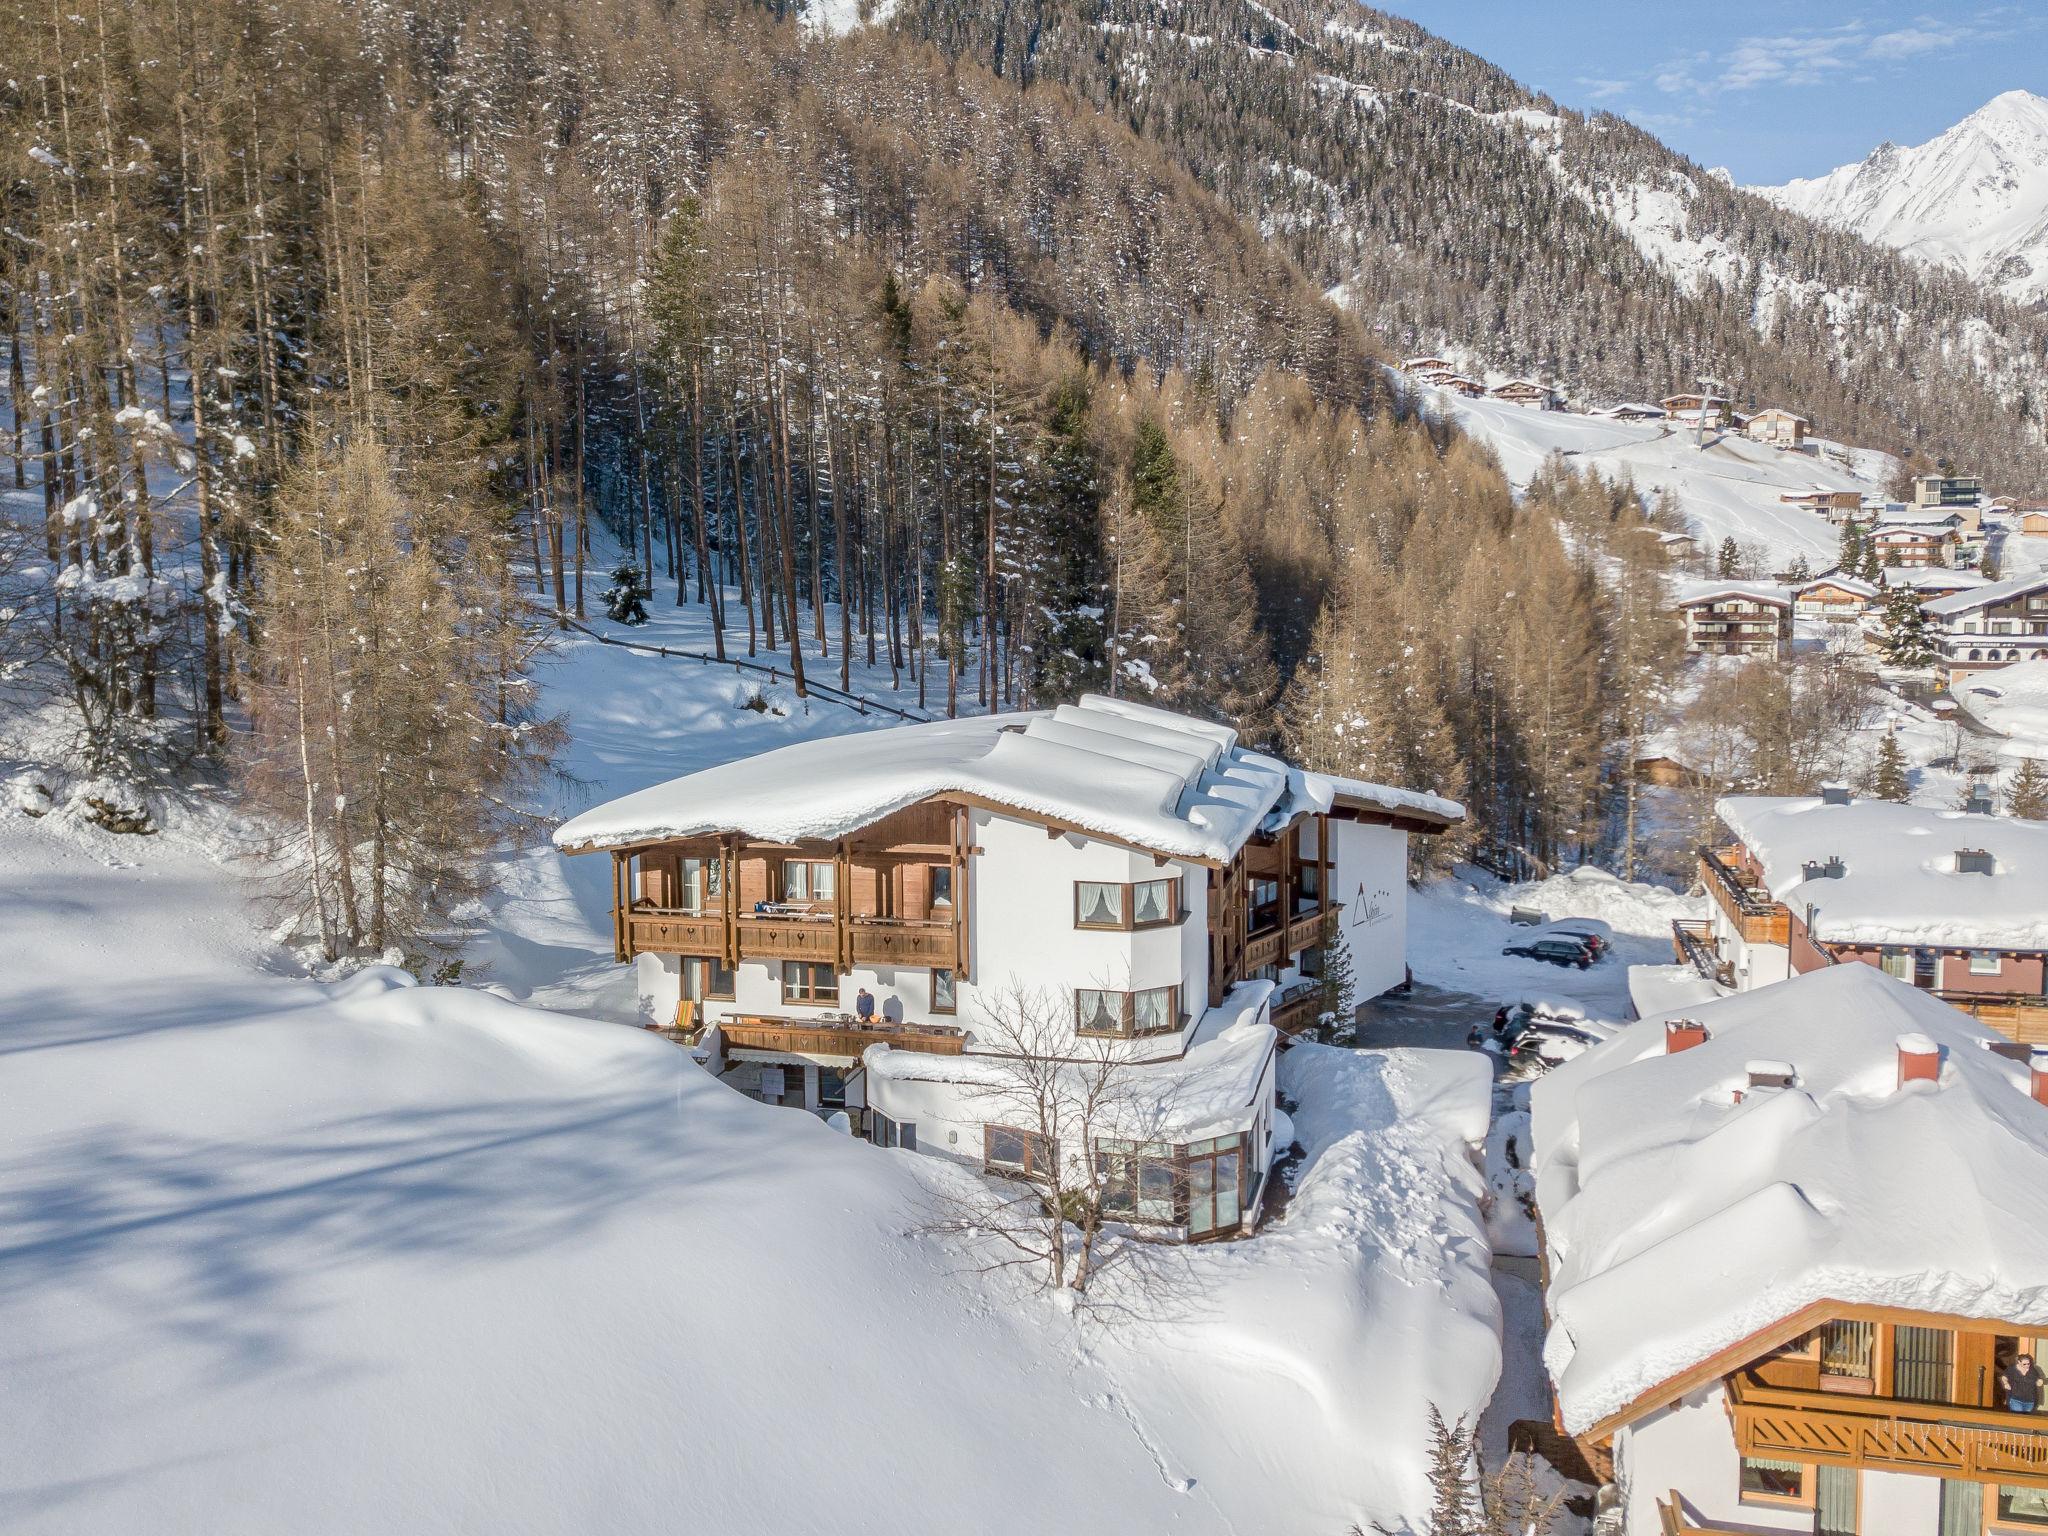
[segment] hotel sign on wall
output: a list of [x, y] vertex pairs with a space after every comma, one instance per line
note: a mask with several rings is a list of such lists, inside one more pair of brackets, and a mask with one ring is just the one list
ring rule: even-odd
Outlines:
[[1392, 894], [1388, 888], [1377, 888], [1369, 895], [1361, 881], [1351, 908], [1354, 927], [1372, 927], [1389, 920], [1392, 915], [1390, 903]]

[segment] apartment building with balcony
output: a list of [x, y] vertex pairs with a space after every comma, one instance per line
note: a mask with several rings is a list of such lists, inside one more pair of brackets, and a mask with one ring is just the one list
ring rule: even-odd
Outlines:
[[1750, 1536], [1773, 1531], [1849, 1536], [2019, 1536], [2048, 1529], [2048, 1413], [2008, 1389], [2018, 1357], [2048, 1351], [2048, 1053], [2009, 1043], [1953, 1009], [1869, 966], [1840, 966], [1633, 1025], [1532, 1085], [1532, 1146], [1555, 1419], [1607, 1481], [1608, 1528], [1634, 1536]]
[[1934, 625], [1943, 670], [1951, 677], [2048, 656], [2048, 575], [2039, 571], [1925, 601], [1922, 608]]
[[1052, 1048], [1084, 1061], [1112, 1049], [1172, 1112], [1137, 1140], [1173, 1166], [1223, 1159], [1241, 1197], [1191, 1216], [1176, 1173], [1178, 1223], [1196, 1237], [1250, 1220], [1272, 1151], [1274, 1054], [1278, 1036], [1315, 1020], [1325, 948], [1341, 928], [1360, 999], [1404, 982], [1408, 837], [1438, 832], [1462, 818], [1460, 806], [1434, 796], [1306, 772], [1241, 746], [1233, 729], [1118, 699], [1091, 696], [1047, 712], [920, 724], [798, 744], [687, 776], [585, 812], [555, 834], [565, 852], [610, 854], [614, 956], [633, 966], [643, 1019], [686, 1035], [708, 1068], [751, 1096], [824, 1113], [839, 1111], [882, 1143], [953, 1155], [994, 1171], [1017, 1171], [1023, 1128], [992, 1122], [986, 1103], [987, 1057], [1011, 1052], [1019, 1009], [1056, 1007], [1063, 1023]]
[[1713, 583], [1683, 593], [1674, 605], [1684, 624], [1686, 649], [1693, 654], [1783, 657], [1792, 638], [1792, 598], [1784, 588], [1764, 583]]
[[1698, 850], [1699, 879], [1709, 899], [1706, 918], [1674, 926], [1675, 957], [1739, 992], [1846, 963], [1872, 967], [1967, 1010], [2019, 1039], [2048, 1039], [2048, 823], [1860, 798], [1838, 787], [1811, 797], [1727, 796], [1715, 805], [1729, 841]]

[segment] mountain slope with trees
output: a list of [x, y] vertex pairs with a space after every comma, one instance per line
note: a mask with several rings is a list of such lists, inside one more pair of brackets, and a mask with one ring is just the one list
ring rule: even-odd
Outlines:
[[2048, 492], [2042, 421], [2048, 410], [2048, 316], [1731, 187], [1619, 117], [1573, 113], [1411, 23], [1341, 0], [1024, 0], [994, 9], [953, 0], [904, 0], [892, 23], [1022, 81], [1058, 82], [1169, 149], [1220, 197], [1281, 242], [1395, 349], [1420, 351], [1451, 345], [1499, 369], [1545, 374], [1592, 401], [1662, 396], [1709, 373], [1746, 401], [1792, 404], [1831, 437], [1951, 461], [2017, 491]]

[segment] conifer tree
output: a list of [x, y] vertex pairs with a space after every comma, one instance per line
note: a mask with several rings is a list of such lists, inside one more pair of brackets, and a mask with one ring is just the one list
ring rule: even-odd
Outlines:
[[1860, 526], [1853, 518], [1844, 521], [1841, 528], [1838, 568], [1846, 575], [1860, 578], [1864, 563], [1863, 541]]
[[1356, 979], [1347, 939], [1341, 924], [1333, 924], [1330, 937], [1323, 947], [1321, 974], [1319, 978], [1320, 1012], [1326, 1026], [1340, 1037], [1354, 1027], [1357, 1003]]
[[1924, 666], [1933, 660], [1936, 653], [1929, 624], [1914, 589], [1902, 587], [1891, 592], [1885, 598], [1883, 616], [1882, 652], [1885, 660], [1894, 667], [1915, 668]]
[[2006, 789], [2006, 811], [2012, 817], [2031, 820], [2048, 820], [2048, 773], [2036, 759], [2030, 757], [2022, 759]]
[[1738, 574], [1740, 555], [1736, 541], [1732, 535], [1724, 538], [1718, 550], [1716, 575], [1722, 578], [1733, 578]]
[[1879, 742], [1870, 778], [1870, 793], [1877, 799], [1904, 803], [1909, 793], [1909, 784], [1904, 756], [1895, 734], [1887, 732]]

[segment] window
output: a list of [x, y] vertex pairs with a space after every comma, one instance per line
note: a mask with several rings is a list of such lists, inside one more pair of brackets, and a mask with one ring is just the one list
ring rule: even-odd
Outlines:
[[722, 960], [699, 957], [685, 957], [682, 963], [682, 996], [690, 1001], [731, 1000], [735, 995], [735, 974]]
[[955, 973], [951, 968], [934, 968], [931, 972], [930, 1008], [933, 1013], [953, 1014], [956, 1010]]
[[1903, 1400], [1931, 1403], [1953, 1402], [1952, 1385], [1953, 1334], [1949, 1330], [1899, 1324], [1894, 1330], [1893, 1395]]
[[1299, 961], [1299, 972], [1305, 978], [1321, 978], [1325, 972], [1325, 951], [1323, 946], [1317, 944], [1302, 951]]
[[837, 974], [829, 964], [784, 961], [782, 971], [782, 990], [784, 1003], [831, 1004], [838, 1001]]
[[694, 915], [718, 911], [722, 904], [723, 864], [718, 858], [686, 856], [679, 860], [679, 888], [676, 894], [677, 907], [683, 912]]
[[1178, 880], [1169, 878], [1133, 883], [1079, 881], [1075, 883], [1075, 927], [1085, 929], [1120, 930], [1145, 929], [1171, 925], [1181, 920], [1178, 904]]
[[1142, 1143], [1103, 1138], [1096, 1141], [1105, 1210], [1131, 1221], [1172, 1223], [1178, 1220], [1176, 1147], [1165, 1143]]
[[930, 906], [951, 908], [953, 904], [953, 871], [950, 865], [929, 865]]
[[2048, 1529], [2048, 1489], [2001, 1485], [1996, 1490], [1995, 1518], [2002, 1523], [2009, 1523], [2023, 1527]]
[[1996, 976], [2002, 973], [2003, 960], [1997, 953], [1970, 952], [1968, 956], [1968, 974], [1976, 976]]
[[1743, 1457], [1740, 1464], [1739, 1491], [1742, 1502], [1798, 1504], [1806, 1504], [1809, 1467], [1797, 1461]]
[[782, 898], [785, 902], [799, 904], [827, 904], [833, 901], [835, 893], [835, 870], [831, 861], [815, 860], [785, 860], [782, 867], [783, 875]]
[[1075, 994], [1076, 1032], [1085, 1035], [1138, 1036], [1171, 1032], [1179, 1028], [1179, 987], [1174, 986], [1127, 992], [1078, 988]]
[[839, 1070], [820, 1065], [817, 1069], [818, 1077], [818, 1103], [820, 1107], [843, 1108], [846, 1103], [846, 1074]]
[[885, 1147], [899, 1147], [905, 1150], [917, 1151], [917, 1128], [915, 1123], [895, 1121], [878, 1111], [870, 1111], [869, 1124], [869, 1139], [875, 1145]]
[[1076, 882], [1076, 926], [1082, 928], [1107, 929], [1121, 929], [1125, 927], [1125, 887], [1119, 883], [1097, 882]]
[[1242, 1209], [1242, 1180], [1245, 1163], [1242, 1133], [1191, 1144], [1185, 1149], [1182, 1160], [1186, 1188], [1187, 1208], [1186, 1224], [1191, 1238], [1234, 1230], [1240, 1222]]
[[1296, 880], [1297, 910], [1311, 910], [1321, 903], [1321, 865], [1317, 863], [1308, 863], [1298, 866]]
[[1911, 982], [1913, 978], [1913, 957], [1909, 951], [1894, 949], [1887, 949], [1882, 952], [1880, 964], [1884, 973], [1896, 979]]
[[1280, 895], [1278, 880], [1255, 876], [1250, 882], [1250, 909], [1248, 915], [1248, 933], [1260, 933], [1277, 925], [1280, 917], [1279, 905]]
[[984, 1125], [984, 1167], [990, 1171], [1009, 1173], [1028, 1178], [1049, 1176], [1052, 1168], [1051, 1160], [1057, 1145], [1039, 1133], [997, 1125]]
[[1870, 1322], [1830, 1321], [1819, 1330], [1820, 1358], [1820, 1385], [1825, 1390], [1870, 1393], [1874, 1388], [1875, 1368], [1876, 1326]]

